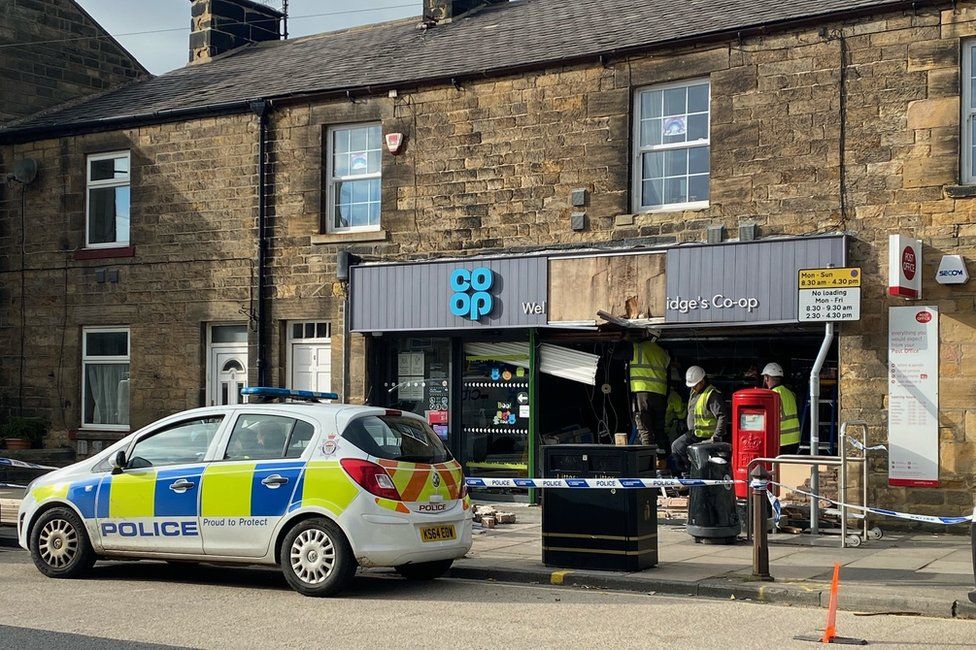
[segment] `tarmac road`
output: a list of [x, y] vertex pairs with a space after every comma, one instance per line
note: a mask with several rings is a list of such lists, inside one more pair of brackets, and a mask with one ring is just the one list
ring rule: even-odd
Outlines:
[[[0, 648], [39, 648], [254, 647], [469, 647], [544, 648], [550, 647], [811, 648], [815, 645], [792, 640], [796, 633], [814, 633], [824, 625], [825, 611], [749, 603], [534, 586], [520, 586], [480, 581], [439, 580], [431, 583], [411, 583], [385, 573], [360, 575], [344, 598], [324, 600], [305, 598], [291, 591], [277, 571], [143, 562], [99, 563], [89, 578], [81, 580], [51, 580], [39, 575], [25, 551], [0, 546]], [[874, 647], [934, 646], [946, 648], [976, 646], [976, 621], [896, 616], [859, 617], [842, 611], [837, 622], [839, 634], [867, 638]]]

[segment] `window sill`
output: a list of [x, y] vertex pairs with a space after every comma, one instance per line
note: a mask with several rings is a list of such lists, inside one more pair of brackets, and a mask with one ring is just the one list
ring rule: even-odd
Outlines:
[[703, 202], [695, 202], [657, 206], [649, 208], [639, 208], [634, 214], [654, 214], [680, 212], [689, 212], [706, 210], [711, 206], [707, 200]]
[[76, 440], [119, 440], [128, 435], [132, 429], [118, 430], [108, 430], [99, 428], [95, 426], [86, 426], [77, 430], [76, 435]]
[[971, 198], [976, 197], [976, 184], [965, 184], [961, 185], [948, 185], [944, 188], [946, 196], [949, 198]]
[[388, 233], [384, 230], [379, 230], [375, 231], [358, 231], [338, 233], [328, 233], [311, 235], [311, 244], [338, 244], [360, 242], [369, 242], [386, 241]]
[[76, 251], [74, 255], [74, 260], [89, 260], [106, 259], [134, 257], [135, 253], [135, 246], [124, 246], [122, 247], [100, 248], [87, 248]]

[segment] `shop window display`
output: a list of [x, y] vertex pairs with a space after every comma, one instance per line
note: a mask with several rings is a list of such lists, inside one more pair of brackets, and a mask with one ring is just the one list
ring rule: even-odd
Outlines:
[[446, 443], [450, 437], [450, 343], [448, 339], [421, 338], [408, 338], [393, 341], [386, 375], [389, 379], [382, 383], [382, 389], [386, 394], [385, 398], [375, 403], [384, 403], [394, 408], [424, 416], [439, 438]]
[[515, 355], [491, 355], [469, 354], [466, 348], [464, 363], [461, 400], [461, 414], [463, 434], [463, 459], [466, 474], [482, 476], [526, 477], [528, 470], [529, 412], [529, 383], [528, 358]]

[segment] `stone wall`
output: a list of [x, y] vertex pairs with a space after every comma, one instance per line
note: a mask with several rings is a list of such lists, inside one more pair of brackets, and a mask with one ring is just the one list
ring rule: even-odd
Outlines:
[[148, 72], [98, 24], [72, 0], [6, 0], [0, 4], [0, 47], [0, 63], [0, 123], [26, 116], [68, 101], [96, 93], [140, 77], [148, 76]]
[[[853, 237], [850, 263], [865, 269], [861, 322], [840, 327], [841, 420], [868, 420], [871, 442], [886, 442], [887, 308], [905, 302], [886, 297], [887, 235], [900, 232], [924, 240], [924, 304], [938, 305], [942, 313], [941, 446], [942, 489], [889, 489], [883, 456], [875, 466], [872, 502], [932, 514], [968, 512], [972, 505], [976, 448], [976, 371], [968, 360], [976, 351], [975, 292], [968, 287], [939, 287], [933, 278], [940, 253], [958, 253], [972, 261], [976, 248], [973, 198], [950, 198], [946, 188], [959, 182], [959, 39], [976, 34], [976, 2], [951, 10], [923, 9], [695, 47], [435, 87], [398, 89], [397, 95], [280, 103], [272, 110], [269, 151], [273, 189], [270, 211], [270, 376], [284, 384], [284, 321], [322, 317], [333, 322], [333, 374], [338, 384], [343, 361], [342, 285], [335, 280], [336, 252], [346, 249], [373, 259], [411, 259], [612, 242], [649, 244], [702, 241], [708, 225], [722, 225], [732, 235], [740, 223], [756, 223], [762, 237], [845, 231]], [[200, 401], [202, 322], [235, 318], [248, 297], [255, 202], [255, 118], [242, 116], [155, 127], [103, 136], [129, 138], [143, 163], [140, 213], [132, 221], [154, 231], [133, 234], [137, 257], [110, 264], [123, 270], [124, 281], [114, 288], [95, 287], [89, 274], [106, 263], [69, 263], [69, 344], [83, 318], [133, 319], [133, 367], [160, 393], [142, 399], [138, 421]], [[633, 214], [630, 207], [631, 109], [634, 88], [666, 81], [706, 77], [712, 82], [711, 201], [706, 210]], [[51, 409], [52, 382], [48, 373], [59, 346], [64, 255], [58, 252], [62, 235], [78, 246], [80, 154], [92, 137], [0, 149], [5, 161], [30, 151], [61, 170], [39, 193], [39, 242], [29, 244], [31, 268], [40, 268], [32, 322], [48, 324], [31, 365], [39, 408]], [[325, 234], [322, 227], [324, 132], [329, 124], [382, 120], [383, 131], [407, 134], [401, 155], [383, 154], [382, 232], [350, 235]], [[0, 246], [6, 305], [16, 304], [16, 287], [6, 280], [16, 267], [16, 199], [7, 193]], [[353, 334], [350, 399], [363, 399], [364, 339]], [[586, 231], [570, 229], [570, 191], [581, 186], [589, 190]], [[13, 311], [0, 311], [0, 336], [14, 336]], [[4, 356], [4, 394], [10, 406], [12, 355]], [[78, 369], [76, 346], [65, 368]], [[63, 385], [78, 393], [67, 373]]]
[[[7, 147], [0, 151], [4, 163], [29, 155], [40, 163], [37, 180], [26, 188], [25, 296], [20, 293], [21, 188], [8, 186], [0, 196], [0, 283], [4, 308], [0, 313], [0, 419], [18, 411], [20, 308], [24, 299], [26, 355], [23, 411], [48, 418], [56, 432], [50, 443], [62, 442], [67, 431], [79, 428], [81, 415], [81, 327], [122, 324], [131, 327], [131, 424], [134, 429], [180, 409], [203, 405], [205, 325], [214, 322], [245, 322], [252, 303], [253, 261], [255, 256], [257, 124], [253, 115], [200, 120]], [[92, 152], [131, 150], [131, 241], [135, 256], [85, 260], [76, 258], [85, 243], [85, 155]], [[118, 271], [118, 282], [97, 279], [99, 270]]]

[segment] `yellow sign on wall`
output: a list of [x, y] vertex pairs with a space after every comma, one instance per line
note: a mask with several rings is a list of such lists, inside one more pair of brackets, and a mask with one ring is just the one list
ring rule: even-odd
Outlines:
[[803, 269], [798, 272], [798, 289], [848, 288], [861, 286], [861, 268], [824, 268], [822, 269]]

